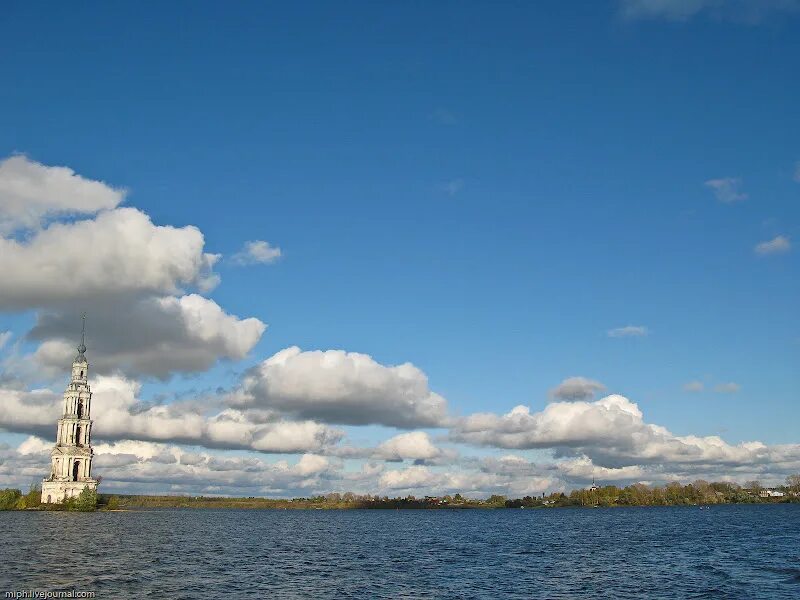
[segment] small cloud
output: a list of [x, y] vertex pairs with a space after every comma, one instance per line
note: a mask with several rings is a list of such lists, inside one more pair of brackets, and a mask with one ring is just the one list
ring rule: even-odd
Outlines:
[[691, 381], [687, 383], [683, 386], [684, 391], [691, 392], [700, 392], [704, 390], [705, 386], [703, 382], [698, 380], [694, 380], [696, 381]]
[[620, 13], [623, 18], [632, 20], [661, 19], [677, 21], [686, 20], [703, 10], [705, 4], [704, 0], [620, 0]]
[[557, 386], [548, 392], [552, 398], [567, 401], [580, 401], [592, 399], [596, 392], [602, 392], [607, 388], [600, 382], [583, 377], [570, 377], [565, 379]]
[[231, 259], [233, 263], [238, 265], [267, 264], [275, 262], [282, 256], [282, 252], [280, 248], [271, 246], [268, 242], [260, 240], [246, 242], [242, 250], [234, 255]]
[[0, 332], [0, 349], [2, 349], [12, 337], [12, 333], [9, 331], [2, 331], [4, 332]]
[[446, 125], [452, 125], [458, 123], [458, 117], [451, 111], [447, 109], [443, 108], [439, 108], [434, 111], [433, 116], [434, 119], [441, 124]]
[[454, 179], [440, 185], [440, 189], [449, 195], [454, 196], [461, 191], [464, 187], [464, 181], [461, 179]]
[[736, 393], [740, 391], [742, 387], [738, 384], [733, 382], [726, 383], [718, 384], [714, 387], [714, 391], [718, 393]]
[[759, 243], [754, 248], [755, 253], [760, 256], [765, 256], [775, 254], [782, 254], [788, 252], [791, 248], [791, 243], [788, 237], [781, 235], [779, 235], [770, 240]]
[[741, 180], [738, 178], [727, 177], [727, 178], [712, 179], [705, 182], [704, 185], [713, 190], [717, 200], [723, 203], [732, 203], [746, 200], [749, 196], [741, 190]]
[[607, 332], [608, 337], [616, 338], [623, 337], [641, 337], [646, 336], [650, 333], [646, 326], [639, 326], [629, 325], [622, 327], [612, 329]]
[[630, 20], [652, 20], [661, 19], [671, 21], [687, 21], [696, 16], [703, 14], [717, 20], [724, 20], [753, 25], [760, 23], [771, 15], [796, 12], [800, 6], [799, 0], [619, 0], [621, 17]]

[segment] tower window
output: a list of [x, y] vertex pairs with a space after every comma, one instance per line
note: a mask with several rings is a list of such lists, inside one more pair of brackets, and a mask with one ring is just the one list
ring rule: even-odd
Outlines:
[[82, 378], [84, 373], [82, 369], [80, 372], [80, 377]]

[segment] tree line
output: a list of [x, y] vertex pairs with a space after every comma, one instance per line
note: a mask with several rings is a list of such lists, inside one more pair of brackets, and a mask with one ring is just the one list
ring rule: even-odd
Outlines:
[[800, 475], [792, 475], [786, 478], [786, 485], [770, 488], [784, 494], [779, 497], [762, 497], [761, 492], [766, 489], [757, 481], [748, 482], [744, 486], [729, 482], [710, 482], [700, 480], [684, 485], [674, 482], [661, 486], [649, 486], [639, 483], [620, 488], [614, 485], [602, 486], [592, 489], [573, 490], [569, 494], [555, 493], [545, 497], [527, 497], [506, 501], [505, 505], [510, 508], [548, 506], [664, 506], [796, 502], [800, 502]]
[[400, 497], [335, 492], [306, 498], [278, 499], [255, 497], [177, 496], [143, 495], [100, 495], [87, 488], [77, 497], [68, 499], [61, 503], [42, 505], [41, 490], [33, 485], [26, 495], [17, 489], [0, 490], [0, 510], [58, 510], [81, 511], [152, 508], [230, 508], [253, 509], [404, 509], [515, 508], [645, 506], [666, 506], [789, 502], [800, 503], [800, 473], [786, 478], [786, 484], [772, 489], [784, 493], [781, 497], [761, 497], [764, 488], [759, 481], [748, 481], [744, 486], [729, 482], [710, 482], [699, 480], [685, 485], [675, 482], [659, 486], [650, 486], [639, 483], [623, 487], [612, 485], [573, 490], [567, 494], [562, 492], [510, 499], [503, 495], [494, 495], [484, 499], [466, 497], [459, 493], [451, 495], [418, 497], [411, 495]]
[[19, 489], [6, 488], [0, 491], [0, 510], [25, 510], [29, 509], [44, 510], [60, 510], [84, 512], [90, 512], [97, 509], [98, 500], [97, 493], [87, 487], [76, 497], [68, 498], [61, 502], [47, 504], [41, 502], [41, 490], [38, 486], [32, 485], [27, 493], [23, 494]]

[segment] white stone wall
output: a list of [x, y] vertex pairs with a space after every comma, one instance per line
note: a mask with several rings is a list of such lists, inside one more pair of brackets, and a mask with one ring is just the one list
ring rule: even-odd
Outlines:
[[82, 492], [85, 487], [96, 491], [98, 483], [94, 480], [80, 481], [52, 481], [44, 480], [42, 486], [42, 503], [57, 503], [69, 498], [76, 497]]

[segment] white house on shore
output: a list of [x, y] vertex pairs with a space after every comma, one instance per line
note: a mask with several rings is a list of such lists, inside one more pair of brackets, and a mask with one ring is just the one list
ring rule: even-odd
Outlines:
[[776, 490], [768, 489], [764, 489], [759, 492], [759, 496], [762, 498], [780, 498], [785, 496], [784, 492]]
[[92, 478], [91, 470], [93, 454], [91, 443], [91, 433], [92, 421], [90, 417], [92, 395], [88, 382], [88, 362], [85, 356], [85, 315], [84, 326], [77, 355], [72, 364], [71, 379], [64, 393], [63, 414], [58, 421], [56, 443], [51, 453], [51, 471], [49, 476], [42, 481], [42, 503], [56, 503], [78, 495], [87, 487], [93, 491], [97, 489], [98, 481]]

